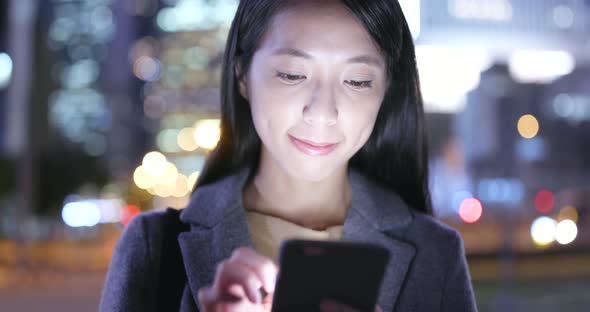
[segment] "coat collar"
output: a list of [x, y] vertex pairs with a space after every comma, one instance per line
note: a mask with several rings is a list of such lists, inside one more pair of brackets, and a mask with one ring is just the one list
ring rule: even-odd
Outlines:
[[[191, 232], [180, 233], [179, 239], [189, 283], [195, 302], [199, 305], [197, 298], [198, 289], [211, 284], [213, 280], [217, 263], [229, 257], [234, 249], [241, 246], [252, 246], [246, 215], [242, 203], [242, 191], [251, 173], [249, 168], [245, 168], [232, 175], [211, 184], [202, 186], [196, 190], [188, 206], [181, 214], [181, 221], [191, 224]], [[343, 240], [353, 240], [377, 243], [389, 249], [391, 254], [390, 265], [385, 273], [378, 301], [383, 311], [392, 311], [409, 266], [415, 254], [415, 247], [399, 238], [403, 234], [403, 230], [413, 219], [412, 211], [397, 194], [385, 189], [354, 169], [349, 169], [348, 175], [352, 193], [352, 203], [343, 228]]]
[[[348, 172], [349, 181], [351, 185], [352, 194], [351, 213], [356, 213], [363, 217], [375, 230], [386, 232], [402, 227], [410, 223], [413, 218], [411, 210], [397, 194], [385, 189], [355, 169], [350, 168]], [[202, 186], [195, 191], [188, 206], [181, 214], [181, 221], [207, 228], [212, 228], [221, 222], [227, 217], [243, 209], [242, 198], [242, 191], [251, 173], [249, 168], [244, 168], [233, 174], [211, 184]]]

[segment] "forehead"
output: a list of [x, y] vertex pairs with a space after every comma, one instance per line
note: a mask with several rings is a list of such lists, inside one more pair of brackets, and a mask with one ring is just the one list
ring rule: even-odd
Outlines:
[[261, 49], [298, 48], [310, 53], [328, 51], [332, 53], [345, 55], [362, 53], [379, 55], [379, 50], [364, 27], [343, 4], [337, 1], [297, 1], [297, 2], [279, 11], [274, 17], [259, 47]]

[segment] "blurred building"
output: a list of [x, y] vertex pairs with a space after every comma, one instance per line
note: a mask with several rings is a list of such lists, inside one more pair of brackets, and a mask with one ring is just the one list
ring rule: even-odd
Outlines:
[[[219, 134], [219, 85], [222, 57], [227, 31], [238, 2], [234, 0], [207, 1], [203, 0], [73, 0], [69, 1], [13, 1], [8, 3], [37, 3], [31, 39], [33, 43], [31, 99], [21, 99], [22, 114], [30, 114], [29, 123], [15, 122], [24, 118], [10, 109], [0, 109], [4, 122], [0, 127], [3, 139], [29, 144], [28, 163], [32, 171], [18, 171], [22, 182], [37, 176], [39, 182], [58, 177], [64, 181], [42, 188], [47, 194], [38, 197], [41, 204], [51, 203], [54, 214], [72, 201], [116, 199], [115, 210], [120, 221], [122, 214], [169, 206], [180, 208], [185, 206], [207, 155], [217, 142]], [[549, 190], [558, 198], [561, 191], [581, 186], [588, 177], [587, 165], [588, 147], [579, 143], [588, 139], [588, 72], [589, 20], [589, 2], [576, 0], [534, 1], [400, 0], [416, 42], [416, 53], [430, 132], [433, 201], [437, 215], [452, 222], [494, 222], [494, 216], [536, 216], [534, 200], [540, 190]], [[568, 202], [557, 200], [554, 208]], [[72, 165], [84, 169], [68, 170]]]

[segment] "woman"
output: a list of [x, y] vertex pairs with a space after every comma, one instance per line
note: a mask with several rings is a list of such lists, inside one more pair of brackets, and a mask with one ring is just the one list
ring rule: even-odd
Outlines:
[[[195, 311], [269, 311], [277, 273], [276, 252], [282, 239], [292, 236], [307, 238], [359, 240], [377, 243], [389, 249], [392, 257], [379, 294], [377, 311], [476, 311], [461, 238], [455, 231], [435, 221], [430, 215], [430, 199], [427, 187], [427, 154], [423, 111], [411, 34], [397, 1], [383, 0], [301, 1], [241, 0], [230, 30], [224, 60], [222, 88], [222, 134], [220, 142], [207, 161], [189, 205], [180, 215], [180, 221], [189, 227], [178, 238], [186, 282], [168, 310]], [[117, 245], [101, 301], [102, 311], [153, 310], [162, 299], [161, 271], [167, 267], [162, 264], [162, 239], [165, 228], [164, 213], [151, 213], [134, 218]], [[325, 311], [353, 311], [327, 300], [321, 308]]]

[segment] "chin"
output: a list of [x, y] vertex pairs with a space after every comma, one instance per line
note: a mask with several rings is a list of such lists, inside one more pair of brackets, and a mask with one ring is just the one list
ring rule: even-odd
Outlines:
[[328, 166], [325, 162], [318, 162], [314, 164], [310, 163], [300, 163], [296, 165], [293, 163], [288, 163], [283, 166], [287, 173], [294, 178], [305, 181], [310, 182], [320, 182], [326, 179], [337, 172], [337, 167], [333, 166], [334, 163], [330, 163]]

